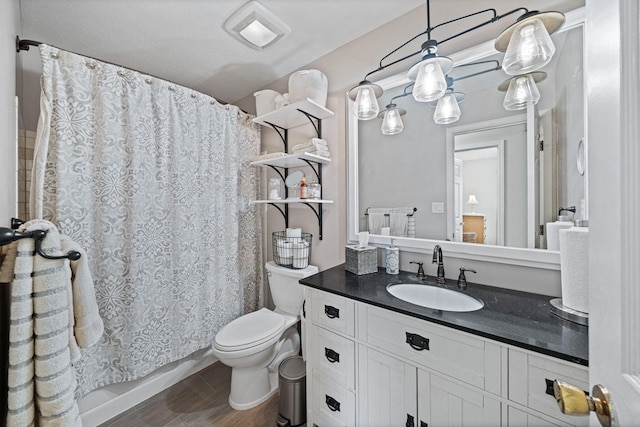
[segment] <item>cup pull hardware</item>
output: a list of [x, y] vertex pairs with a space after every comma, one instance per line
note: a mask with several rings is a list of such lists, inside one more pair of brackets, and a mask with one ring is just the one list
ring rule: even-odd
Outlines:
[[326, 316], [332, 319], [335, 318], [339, 318], [339, 309], [335, 307], [327, 305], [325, 305], [325, 309], [324, 309]]
[[429, 339], [421, 336], [417, 334], [406, 332], [406, 342], [414, 349], [418, 351], [429, 350]]
[[325, 356], [330, 363], [333, 363], [340, 362], [340, 354], [333, 350], [325, 347]]
[[334, 412], [339, 412], [340, 410], [340, 402], [339, 402], [332, 397], [328, 395], [324, 395], [326, 396], [325, 402], [329, 409]]

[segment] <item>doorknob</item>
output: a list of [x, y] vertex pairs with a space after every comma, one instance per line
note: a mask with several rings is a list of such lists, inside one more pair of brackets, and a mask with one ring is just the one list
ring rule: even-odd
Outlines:
[[562, 413], [569, 415], [575, 415], [588, 416], [591, 411], [595, 412], [599, 421], [603, 427], [612, 427], [612, 406], [609, 392], [601, 385], [595, 385], [592, 390], [592, 396], [587, 396], [582, 389], [559, 380], [555, 380], [553, 386], [554, 392], [554, 396]]

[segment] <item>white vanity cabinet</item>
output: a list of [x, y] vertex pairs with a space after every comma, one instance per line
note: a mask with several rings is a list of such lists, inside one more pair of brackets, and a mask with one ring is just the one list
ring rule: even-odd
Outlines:
[[420, 427], [453, 426], [563, 426], [588, 424], [588, 419], [561, 415], [553, 396], [549, 394], [549, 381], [561, 379], [588, 389], [588, 373], [586, 367], [516, 347], [313, 288], [307, 286], [306, 321], [307, 397], [307, 426], [411, 426]]

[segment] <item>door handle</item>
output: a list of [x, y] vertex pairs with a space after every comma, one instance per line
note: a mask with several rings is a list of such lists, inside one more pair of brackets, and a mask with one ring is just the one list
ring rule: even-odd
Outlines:
[[555, 380], [553, 386], [554, 396], [562, 413], [569, 415], [588, 416], [591, 411], [595, 412], [599, 421], [603, 427], [612, 427], [612, 408], [610, 395], [606, 388], [599, 384], [594, 386], [592, 390], [591, 397], [586, 395], [584, 391], [580, 388], [559, 380]]

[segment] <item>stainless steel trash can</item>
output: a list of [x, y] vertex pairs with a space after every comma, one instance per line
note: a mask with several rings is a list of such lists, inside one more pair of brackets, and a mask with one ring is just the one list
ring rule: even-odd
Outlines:
[[278, 427], [293, 427], [303, 425], [306, 421], [306, 365], [302, 357], [298, 356], [292, 356], [282, 361], [279, 367], [279, 415], [277, 421]]

